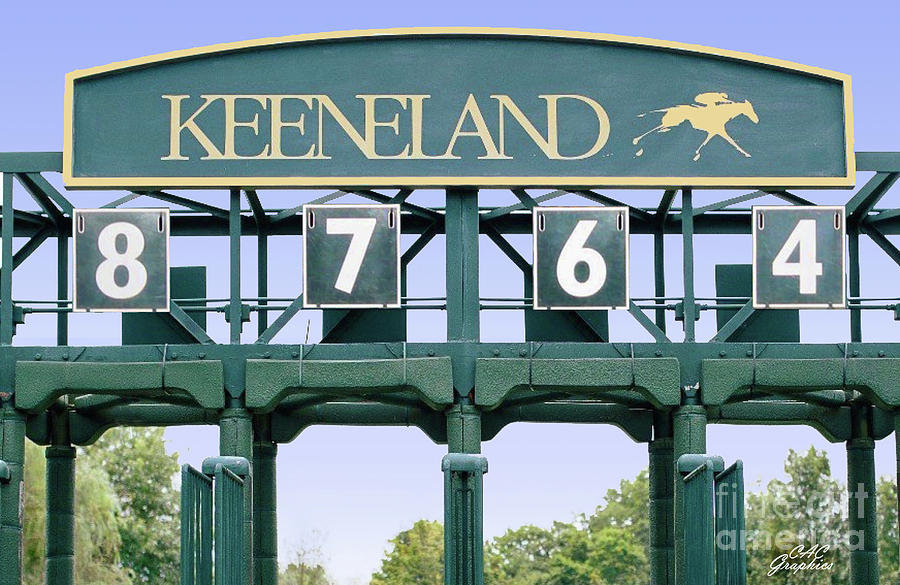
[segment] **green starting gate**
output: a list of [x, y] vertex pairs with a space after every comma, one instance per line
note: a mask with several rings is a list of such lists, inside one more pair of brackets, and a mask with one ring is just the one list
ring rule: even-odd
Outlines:
[[687, 575], [685, 582], [691, 585], [746, 585], [746, 555], [743, 469], [742, 462], [738, 461], [725, 470], [722, 457], [705, 455], [691, 454], [681, 456], [676, 463], [681, 485], [676, 497], [684, 499], [681, 504], [684, 511], [682, 532], [679, 536], [684, 544], [684, 562], [676, 564], [676, 574], [683, 570]]
[[[276, 451], [312, 425], [415, 425], [451, 454], [445, 461], [446, 585], [482, 585], [482, 444], [515, 422], [612, 424], [649, 449], [651, 583], [655, 585], [742, 584], [745, 553], [719, 550], [716, 537], [743, 528], [741, 470], [704, 455], [709, 424], [809, 425], [831, 442], [846, 443], [850, 485], [875, 490], [874, 444], [900, 430], [900, 343], [873, 340], [863, 324], [900, 318], [898, 295], [864, 296], [868, 282], [885, 283], [885, 269], [870, 270], [859, 261], [864, 241], [900, 265], [900, 209], [886, 197], [900, 177], [900, 152], [854, 152], [849, 75], [783, 61], [691, 45], [597, 34], [534, 30], [451, 28], [304, 35], [195, 49], [72, 72], [67, 76], [65, 133], [62, 152], [0, 154], [0, 457], [8, 463], [9, 482], [0, 483], [0, 585], [19, 585], [22, 572], [22, 491], [25, 436], [47, 449], [47, 585], [73, 585], [75, 446], [91, 445], [110, 426], [219, 425], [220, 454], [243, 460], [209, 460], [200, 471], [184, 470], [184, 585], [271, 585], [277, 581]], [[879, 584], [875, 497], [861, 505], [850, 499], [850, 525], [866, 542], [849, 555], [853, 585]], [[179, 266], [168, 239], [218, 237], [227, 253], [210, 261], [228, 265], [228, 282], [205, 282], [205, 266]], [[799, 309], [845, 310], [849, 324], [840, 343], [801, 343]], [[96, 311], [125, 312], [121, 345], [79, 346], [69, 332]], [[446, 287], [427, 297], [412, 296], [406, 286], [426, 262], [412, 262], [428, 247], [443, 247]], [[498, 252], [518, 278], [505, 297], [481, 295], [479, 261], [485, 248]], [[52, 288], [23, 297], [20, 276], [48, 246], [57, 259]], [[483, 342], [482, 314], [510, 310], [522, 317], [523, 338]], [[445, 311], [447, 339], [410, 343], [406, 328], [420, 311]], [[280, 297], [269, 294], [270, 265], [295, 271], [304, 284]], [[29, 346], [16, 336], [42, 318], [55, 320], [55, 343]], [[289, 331], [302, 311], [322, 311], [321, 342]], [[731, 264], [712, 268], [695, 261], [695, 247], [721, 248], [736, 244]], [[638, 296], [629, 283], [632, 263], [654, 278]], [[272, 237], [294, 237], [296, 254], [269, 254]], [[253, 240], [256, 274], [248, 278], [242, 244]], [[717, 286], [697, 291], [695, 279], [702, 272]], [[94, 189], [121, 189], [102, 202]], [[212, 319], [224, 320], [226, 333], [216, 334]], [[632, 188], [657, 189], [652, 200]], [[856, 190], [857, 173], [872, 173]], [[681, 278], [670, 283], [676, 261]]]
[[182, 465], [181, 518], [181, 585], [239, 585], [245, 581], [248, 562], [245, 546], [249, 542], [245, 536], [244, 513], [244, 495], [250, 492], [252, 479], [249, 461], [240, 457], [215, 457], [204, 460], [201, 472], [189, 465]]

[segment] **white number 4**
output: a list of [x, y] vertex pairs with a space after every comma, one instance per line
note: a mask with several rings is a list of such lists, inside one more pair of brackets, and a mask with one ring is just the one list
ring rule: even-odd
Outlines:
[[[799, 276], [799, 293], [804, 294], [817, 294], [817, 277], [823, 275], [823, 264], [816, 261], [816, 221], [812, 219], [801, 219], [798, 223], [772, 262], [772, 275], [777, 276]], [[798, 261], [792, 262], [788, 260], [794, 252], [799, 247]]]
[[372, 237], [376, 224], [376, 218], [326, 218], [326, 233], [330, 235], [352, 235], [351, 240], [334, 286], [337, 289], [350, 295], [355, 286], [364, 257]]

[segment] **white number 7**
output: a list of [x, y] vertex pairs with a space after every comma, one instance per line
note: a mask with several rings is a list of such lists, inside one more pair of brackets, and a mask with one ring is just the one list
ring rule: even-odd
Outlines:
[[351, 294], [355, 286], [362, 263], [376, 226], [376, 218], [326, 218], [326, 233], [330, 235], [352, 235], [351, 240], [334, 286], [338, 290]]
[[[817, 277], [823, 275], [823, 264], [816, 261], [816, 221], [812, 219], [801, 219], [798, 223], [772, 262], [772, 275], [777, 276], [799, 276], [799, 293], [804, 294], [817, 294]], [[787, 261], [797, 248], [799, 248], [798, 261], [794, 262]]]

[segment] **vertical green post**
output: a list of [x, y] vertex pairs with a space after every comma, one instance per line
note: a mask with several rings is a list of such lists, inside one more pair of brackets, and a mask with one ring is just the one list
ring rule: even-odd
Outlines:
[[649, 512], [650, 530], [650, 585], [674, 585], [674, 574], [675, 570], [674, 555], [674, 456], [671, 418], [668, 412], [655, 412], [654, 417], [654, 436], [649, 445], [649, 486], [650, 508]]
[[444, 494], [445, 534], [445, 548], [444, 581], [445, 585], [483, 585], [483, 476], [488, 470], [487, 460], [483, 456], [459, 453], [450, 453], [442, 459], [442, 468], [445, 478]]
[[276, 475], [276, 465], [277, 445], [270, 441], [256, 440], [253, 446], [253, 508], [254, 528], [253, 532], [255, 579], [256, 585], [276, 585], [278, 577], [277, 541]]
[[850, 548], [850, 559], [851, 585], [879, 585], [878, 538], [876, 507], [877, 500], [874, 452], [875, 443], [871, 436], [868, 420], [871, 406], [854, 405], [852, 409], [853, 429], [853, 438], [847, 442], [848, 472]]
[[[69, 240], [67, 235], [66, 228], [61, 227], [58, 233], [57, 240], [57, 298], [63, 300], [67, 298], [69, 289], [68, 276], [68, 268]], [[57, 314], [57, 345], [63, 346], [68, 344], [68, 313], [64, 310], [67, 306], [65, 302], [61, 302], [57, 304], [60, 310]]]
[[[13, 173], [3, 173], [0, 181], [2, 208], [2, 228], [0, 228], [0, 240], [2, 240], [2, 250], [0, 250], [0, 259], [2, 263], [0, 267], [0, 345], [11, 345], [14, 332], [12, 293], [14, 216], [13, 197]], [[7, 389], [0, 389], [1, 392]]]
[[[220, 455], [241, 457], [251, 461], [253, 456], [253, 428], [251, 416], [245, 408], [226, 408], [222, 413], [219, 423], [220, 435]], [[244, 549], [243, 553], [245, 574], [244, 583], [254, 583], [253, 546], [253, 472], [251, 468], [249, 476], [245, 479], [243, 512], [244, 516]]]
[[479, 323], [478, 238], [479, 233], [478, 190], [453, 189], [446, 192], [445, 226], [446, 238], [447, 341], [460, 343], [453, 357], [453, 373], [454, 385], [459, 395], [465, 397], [473, 390], [475, 358], [472, 344], [478, 341], [480, 333]]
[[[665, 245], [664, 247], [665, 229], [662, 223], [654, 234], [654, 273], [655, 295], [660, 298], [665, 296], [666, 292], [665, 279]], [[666, 331], [666, 312], [665, 308], [659, 308], [655, 310], [655, 321], [657, 326], [664, 332]], [[665, 304], [665, 301], [656, 301], [660, 304]]]
[[[676, 461], [683, 455], [690, 454], [701, 454], [706, 453], [706, 433], [707, 415], [705, 409], [700, 405], [687, 403], [676, 410], [673, 419], [673, 456]], [[675, 517], [674, 521], [675, 531], [674, 543], [675, 547], [675, 584], [680, 585], [693, 585], [689, 580], [689, 568], [685, 567], [684, 535], [685, 510], [684, 503], [684, 491], [683, 482], [676, 476], [675, 483]]]
[[51, 445], [45, 450], [46, 465], [46, 585], [72, 585], [74, 581], [74, 554], [75, 518], [74, 514], [75, 488], [75, 467], [76, 449], [68, 445]]
[[[230, 343], [239, 345], [242, 326], [241, 285], [241, 249], [240, 245], [241, 227], [241, 217], [240, 213], [241, 191], [237, 189], [230, 189], [229, 227], [230, 286], [230, 299], [228, 310], [230, 329]], [[250, 457], [250, 453], [246, 453], [245, 457]]]
[[[21, 585], [22, 576], [23, 548], [24, 472], [25, 448], [25, 415], [14, 408], [10, 399], [0, 397], [0, 459], [6, 463], [9, 470], [9, 481], [0, 483], [0, 546], [0, 585]], [[7, 392], [7, 388], [2, 388], [0, 391]]]
[[692, 195], [692, 189], [682, 189], [682, 208], [681, 212], [683, 244], [683, 269], [684, 291], [684, 320], [685, 342], [695, 342], [695, 323], [697, 308], [695, 303], [694, 282], [694, 259], [693, 248], [694, 226]]
[[[849, 260], [848, 269], [849, 293], [851, 297], [859, 297], [861, 288], [860, 283], [859, 242], [859, 229], [858, 225], [854, 224], [847, 227]], [[852, 342], [860, 342], [862, 337], [861, 316], [861, 310], [858, 308], [850, 308], [850, 337]]]

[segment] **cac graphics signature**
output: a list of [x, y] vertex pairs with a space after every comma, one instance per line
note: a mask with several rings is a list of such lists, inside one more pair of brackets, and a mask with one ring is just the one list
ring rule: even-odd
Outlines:
[[771, 563], [767, 576], [773, 576], [782, 571], [790, 572], [793, 576], [800, 571], [827, 571], [833, 569], [833, 562], [827, 561], [826, 556], [830, 548], [828, 545], [815, 544], [807, 549], [802, 545], [798, 545], [789, 552], [778, 556]]

